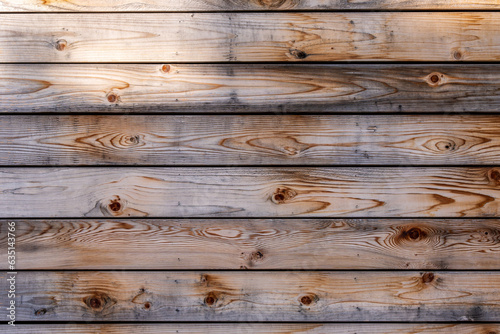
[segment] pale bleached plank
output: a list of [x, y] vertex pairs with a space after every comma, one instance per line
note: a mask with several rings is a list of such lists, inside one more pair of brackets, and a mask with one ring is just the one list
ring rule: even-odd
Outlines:
[[[497, 270], [500, 266], [500, 220], [434, 220], [412, 219], [404, 220], [362, 219], [283, 219], [171, 219], [171, 220], [13, 220], [16, 225], [16, 269], [45, 270], [61, 269], [126, 270], [233, 269], [336, 269], [453, 269]], [[1, 221], [0, 256], [0, 268], [7, 271], [7, 221]]]
[[496, 168], [454, 168], [450, 167], [412, 168], [291, 168], [206, 168], [0, 168], [0, 212], [3, 217], [98, 217], [106, 216], [125, 217], [143, 216], [158, 217], [320, 217], [342, 216], [347, 217], [494, 217], [500, 214], [500, 170]]
[[382, 9], [402, 9], [406, 10], [425, 9], [452, 9], [456, 10], [481, 9], [499, 9], [498, 1], [494, 0], [388, 0], [366, 1], [334, 0], [141, 0], [137, 1], [127, 0], [82, 0], [62, 1], [52, 0], [48, 1], [30, 0], [0, 0], [0, 11], [9, 12], [43, 11], [48, 12], [79, 11], [94, 11], [99, 12], [104, 11], [121, 12], [132, 11], [220, 11], [229, 10], [233, 11], [244, 10], [339, 10]]
[[[125, 271], [95, 272], [53, 272], [18, 272], [16, 280], [16, 293], [23, 298], [18, 298], [16, 312], [18, 321], [232, 321], [273, 322], [364, 321], [378, 322], [399, 320], [424, 322], [437, 321], [500, 321], [500, 273], [492, 272], [312, 272], [303, 271], [253, 272], [129, 272]], [[0, 285], [5, 291], [6, 278], [1, 276]]]
[[323, 334], [327, 333], [338, 334], [463, 334], [496, 334], [500, 329], [500, 325], [496, 323], [486, 324], [396, 324], [378, 324], [374, 323], [366, 324], [361, 323], [333, 324], [316, 323], [306, 324], [277, 324], [243, 323], [222, 324], [212, 323], [190, 324], [65, 324], [19, 325], [10, 329], [9, 334], [51, 334], [55, 333], [64, 334], [122, 334], [129, 333], [158, 334], [162, 333], [169, 334], [225, 334], [229, 333], [240, 334], [291, 334], [295, 333], [306, 334]]
[[466, 67], [454, 65], [370, 65], [366, 64], [342, 65], [291, 64], [287, 65], [239, 64], [143, 64], [101, 64], [97, 65], [81, 64], [38, 64], [35, 69], [31, 64], [1, 64], [0, 69], [0, 93], [2, 99], [0, 112], [108, 112], [125, 111], [133, 113], [150, 112], [185, 112], [225, 112], [229, 113], [274, 112], [388, 112], [474, 112], [479, 111], [498, 112], [500, 108], [500, 65], [471, 65]]
[[264, 165], [269, 164], [304, 165], [400, 165], [438, 165], [491, 165], [496, 163], [500, 154], [500, 116], [461, 116], [437, 115], [415, 116], [369, 116], [365, 115], [333, 116], [241, 116], [126, 116], [0, 116], [0, 165], [112, 165], [116, 164], [139, 165]]
[[[306, 61], [491, 61], [500, 60], [500, 12], [418, 12], [322, 13], [309, 12], [305, 13], [120, 13], [93, 13], [85, 14], [61, 13], [56, 16], [49, 14], [0, 14], [0, 36], [1, 62], [167, 62]], [[117, 82], [118, 88], [123, 83]]]

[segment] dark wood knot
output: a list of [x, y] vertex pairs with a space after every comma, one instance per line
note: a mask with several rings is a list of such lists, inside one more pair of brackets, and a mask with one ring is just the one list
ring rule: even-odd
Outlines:
[[67, 41], [63, 39], [59, 40], [58, 40], [55, 45], [56, 50], [61, 51], [65, 50], [65, 49], [67, 45]]
[[435, 276], [433, 273], [429, 272], [422, 274], [422, 282], [428, 284], [426, 283], [430, 283], [434, 280]]
[[491, 168], [488, 172], [488, 177], [489, 181], [493, 183], [495, 185], [500, 185], [500, 170], [499, 170], [496, 168], [492, 169]]
[[277, 204], [282, 204], [291, 199], [295, 197], [297, 194], [294, 190], [287, 188], [277, 188], [271, 198], [272, 201]]
[[146, 302], [144, 305], [144, 307], [147, 311], [148, 310], [151, 308], [151, 303], [150, 302]]
[[453, 54], [454, 59], [457, 60], [461, 60], [463, 58], [463, 54], [459, 51], [454, 51]]
[[302, 305], [306, 306], [310, 306], [310, 305], [318, 300], [318, 298], [316, 295], [308, 294], [303, 296], [302, 295], [299, 300]]
[[207, 306], [214, 306], [216, 303], [218, 299], [215, 293], [211, 292], [205, 297], [204, 302]]
[[291, 49], [290, 52], [291, 55], [298, 59], [304, 59], [308, 56], [307, 53], [301, 50], [293, 49]]
[[109, 205], [108, 205], [110, 210], [114, 212], [119, 212], [121, 209], [121, 205], [119, 201], [119, 199], [113, 199]]
[[112, 93], [111, 93], [107, 95], [107, 98], [108, 102], [113, 103], [115, 103], [117, 100], [118, 99], [116, 94]]
[[35, 316], [41, 316], [45, 314], [46, 314], [47, 310], [44, 308], [41, 309], [37, 310], [34, 313]]

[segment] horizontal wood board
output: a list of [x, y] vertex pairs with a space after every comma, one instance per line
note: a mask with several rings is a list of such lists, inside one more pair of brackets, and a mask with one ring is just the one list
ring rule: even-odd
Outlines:
[[[112, 272], [56, 272], [22, 272], [17, 275], [17, 292], [30, 298], [22, 298], [17, 306], [18, 320], [47, 321], [202, 321], [243, 321], [260, 322], [264, 321], [305, 322], [332, 321], [361, 322], [406, 321], [432, 322], [439, 321], [500, 321], [500, 272], [286, 272], [195, 272]], [[1, 276], [0, 287], [5, 288], [6, 279]]]
[[139, 113], [288, 113], [347, 112], [351, 113], [406, 112], [428, 113], [433, 112], [449, 113], [454, 112], [500, 112], [500, 66], [496, 64], [472, 64], [465, 66], [458, 64], [391, 65], [385, 64], [239, 64], [192, 64], [157, 64], [0, 64], [0, 93], [2, 100], [0, 113], [43, 113], [47, 112], [68, 113], [109, 113], [118, 112]]
[[430, 115], [408, 116], [339, 115], [331, 116], [266, 115], [168, 116], [159, 115], [91, 116], [0, 116], [0, 165], [53, 165], [147, 165], [168, 166], [197, 165], [201, 166], [218, 165], [234, 166], [245, 165], [324, 165], [332, 166], [353, 165], [493, 165], [498, 163], [500, 154], [500, 116], [468, 115]]
[[49, 14], [0, 14], [0, 46], [2, 63], [21, 62], [33, 63], [44, 62], [227, 62], [248, 61], [252, 62], [343, 61], [500, 61], [500, 12], [336, 12], [328, 13], [302, 12], [298, 13], [104, 13], [75, 14], [71, 13]]
[[[180, 219], [88, 220], [16, 220], [17, 252], [16, 267], [21, 270], [87, 269], [114, 270], [154, 270], [263, 269], [325, 270], [394, 269], [497, 270], [500, 266], [500, 220], [398, 219]], [[0, 221], [0, 261], [0, 270], [7, 270], [7, 221]]]

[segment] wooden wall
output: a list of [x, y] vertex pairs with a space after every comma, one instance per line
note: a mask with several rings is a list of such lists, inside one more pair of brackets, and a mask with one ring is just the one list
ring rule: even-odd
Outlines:
[[496, 0], [71, 0], [0, 0], [0, 270], [0, 306], [8, 305], [7, 222], [16, 223], [16, 327], [2, 327], [10, 333], [417, 333], [500, 334], [500, 3]]

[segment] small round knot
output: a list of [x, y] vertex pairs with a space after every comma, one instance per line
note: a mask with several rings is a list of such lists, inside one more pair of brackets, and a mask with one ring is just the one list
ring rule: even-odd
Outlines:
[[88, 303], [91, 308], [96, 309], [100, 308], [102, 304], [99, 298], [95, 297], [91, 297], [93, 298], [90, 298]]
[[144, 307], [147, 311], [148, 310], [151, 308], [151, 303], [150, 302], [146, 302], [144, 305]]
[[299, 298], [300, 303], [305, 306], [310, 306], [312, 303], [317, 301], [318, 297], [316, 295], [306, 294], [308, 295], [303, 295], [303, 296]]
[[205, 297], [204, 302], [207, 306], [214, 306], [216, 304], [217, 300], [217, 298], [215, 294], [211, 292]]
[[433, 273], [429, 272], [428, 273], [424, 273], [422, 276], [422, 282], [428, 284], [426, 283], [430, 283], [434, 280], [435, 276]]
[[110, 210], [114, 212], [117, 212], [121, 210], [121, 205], [119, 201], [115, 200], [113, 200], [109, 205]]
[[164, 73], [169, 73], [171, 68], [171, 66], [167, 64], [166, 64], [161, 67], [161, 71]]
[[293, 49], [291, 49], [290, 52], [291, 55], [298, 59], [304, 59], [308, 56], [307, 53], [301, 50]]
[[456, 60], [461, 60], [463, 58], [463, 54], [459, 51], [454, 51], [453, 54], [453, 58]]
[[111, 93], [107, 95], [107, 99], [110, 103], [114, 103], [116, 102], [118, 98], [116, 97], [118, 96], [113, 93]]
[[282, 204], [291, 199], [295, 197], [297, 194], [294, 190], [287, 188], [277, 188], [274, 193], [271, 197], [272, 202], [276, 203], [277, 204]]
[[252, 254], [251, 259], [255, 261], [257, 261], [262, 260], [264, 256], [262, 252], [261, 251], [257, 251], [253, 253]]
[[488, 172], [488, 178], [490, 182], [497, 186], [500, 185], [500, 170], [499, 170], [496, 168], [492, 169], [491, 168]]
[[408, 235], [410, 239], [415, 240], [419, 239], [421, 236], [421, 230], [417, 228], [412, 228], [408, 231]]
[[426, 80], [429, 85], [434, 87], [442, 85], [446, 82], [445, 75], [441, 73], [437, 72], [432, 72], [434, 73], [430, 73], [426, 78]]
[[59, 40], [55, 43], [55, 46], [56, 50], [61, 51], [63, 51], [67, 46], [67, 41], [63, 39]]
[[45, 308], [41, 308], [43, 309], [36, 310], [34, 314], [36, 316], [41, 316], [45, 314], [46, 314], [47, 310]]

